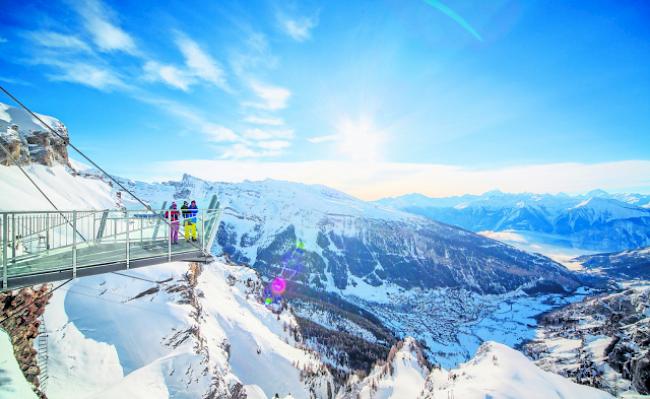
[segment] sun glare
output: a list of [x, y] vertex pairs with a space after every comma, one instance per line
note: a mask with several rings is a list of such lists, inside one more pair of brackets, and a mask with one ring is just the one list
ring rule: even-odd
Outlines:
[[385, 134], [374, 126], [372, 119], [363, 115], [357, 119], [344, 118], [337, 127], [337, 132], [340, 138], [338, 148], [340, 152], [350, 160], [361, 161], [376, 161], [380, 160], [382, 152], [382, 147], [385, 140]]

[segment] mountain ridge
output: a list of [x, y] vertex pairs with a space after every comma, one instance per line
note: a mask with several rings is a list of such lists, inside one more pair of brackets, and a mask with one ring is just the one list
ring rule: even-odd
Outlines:
[[515, 193], [511, 194], [494, 191], [479, 195], [470, 195], [442, 198], [432, 198], [417, 194], [379, 200], [377, 203], [468, 229], [475, 232], [514, 232], [527, 233], [542, 244], [547, 242], [538, 235], [548, 235], [548, 241], [565, 248], [573, 248], [586, 251], [614, 251], [637, 248], [650, 245], [650, 195], [632, 194], [609, 194], [602, 190], [595, 190], [585, 195], [570, 196], [565, 194], [554, 195], [550, 194]]

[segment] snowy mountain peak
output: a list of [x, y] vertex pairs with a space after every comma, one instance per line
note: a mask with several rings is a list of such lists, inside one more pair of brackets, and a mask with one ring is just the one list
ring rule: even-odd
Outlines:
[[558, 375], [543, 371], [521, 353], [507, 346], [493, 342], [488, 341], [481, 346], [473, 359], [453, 370], [434, 369], [428, 377], [421, 398], [428, 399], [453, 397], [467, 399], [483, 399], [488, 397], [503, 398], [554, 399], [569, 398], [598, 399], [609, 399], [613, 397], [606, 392], [574, 383]]
[[610, 194], [604, 190], [600, 189], [596, 189], [589, 191], [586, 195], [586, 196], [591, 197], [599, 197], [606, 198], [610, 197]]
[[626, 219], [642, 217], [650, 217], [650, 211], [636, 206], [624, 203], [615, 199], [596, 197], [591, 197], [586, 199], [575, 206], [569, 209], [569, 214], [582, 211], [589, 212], [589, 215], [585, 214], [581, 216], [589, 217], [593, 220], [601, 220], [608, 221], [614, 219]]
[[352, 377], [347, 388], [336, 399], [364, 399], [417, 398], [422, 388], [429, 371], [427, 363], [417, 342], [412, 337], [408, 337], [403, 341], [398, 342], [391, 350], [385, 363], [381, 363], [374, 367], [367, 377], [360, 379], [356, 376]]

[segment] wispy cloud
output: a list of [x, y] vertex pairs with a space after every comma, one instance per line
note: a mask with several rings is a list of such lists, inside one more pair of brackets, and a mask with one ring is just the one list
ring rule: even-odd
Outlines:
[[176, 65], [149, 60], [143, 65], [144, 79], [151, 82], [161, 82], [179, 90], [188, 91], [190, 87], [203, 81], [217, 86], [227, 91], [230, 91], [225, 78], [225, 74], [218, 62], [214, 59], [193, 40], [183, 33], [176, 32], [176, 44], [184, 58], [184, 65]]
[[337, 141], [339, 138], [339, 136], [335, 134], [332, 135], [316, 136], [308, 138], [307, 140], [311, 143], [317, 144], [321, 143]]
[[[134, 42], [128, 34], [112, 22], [115, 18], [112, 11], [97, 0], [86, 0], [69, 3], [79, 15], [82, 23], [89, 35], [68, 33], [67, 27], [62, 26], [60, 31], [44, 30], [36, 30], [29, 32], [24, 32], [20, 35], [29, 40], [28, 53], [20, 62], [49, 67], [44, 76], [53, 81], [61, 81], [74, 83], [104, 91], [109, 91], [117, 89], [128, 91], [132, 89], [132, 85], [126, 83], [128, 73], [124, 75], [111, 65], [110, 61], [104, 58], [102, 52], [115, 51], [122, 51], [133, 55], [136, 50]], [[84, 36], [90, 36], [89, 40], [84, 40]]]
[[100, 90], [107, 91], [118, 88], [126, 88], [128, 87], [120, 77], [111, 69], [107, 67], [95, 65], [79, 61], [65, 61], [49, 59], [42, 59], [36, 63], [48, 65], [53, 68], [57, 72], [48, 74], [49, 78], [54, 81], [65, 81], [80, 84]]
[[284, 124], [284, 119], [277, 117], [265, 117], [254, 115], [249, 115], [244, 118], [244, 121], [248, 123], [257, 125], [276, 126], [280, 126]]
[[226, 141], [229, 142], [236, 141], [240, 138], [235, 132], [228, 128], [217, 124], [208, 122], [203, 124], [202, 130], [209, 140], [215, 142], [222, 142]]
[[183, 34], [179, 34], [176, 42], [185, 59], [186, 64], [190, 73], [197, 77], [224, 89], [228, 90], [225, 74], [218, 62], [209, 55], [193, 40]]
[[303, 42], [311, 38], [311, 31], [318, 25], [318, 21], [317, 17], [301, 17], [293, 18], [280, 13], [277, 14], [277, 19], [283, 31], [293, 39], [299, 42]]
[[198, 110], [191, 108], [186, 105], [176, 101], [151, 95], [146, 93], [140, 93], [134, 96], [140, 101], [153, 105], [166, 112], [174, 115], [190, 126], [193, 133], [201, 134], [208, 141], [212, 143], [220, 143], [237, 142], [242, 138], [229, 128], [215, 122], [203, 116]]
[[150, 81], [160, 81], [184, 91], [188, 90], [190, 85], [194, 83], [195, 79], [187, 74], [185, 71], [173, 65], [165, 64], [161, 64], [155, 61], [147, 61], [143, 67], [145, 74], [144, 79]]
[[281, 150], [289, 147], [292, 144], [288, 141], [280, 140], [274, 140], [272, 141], [264, 141], [260, 142], [257, 144], [260, 148], [268, 150]]
[[286, 108], [287, 103], [291, 95], [290, 90], [282, 87], [265, 84], [254, 80], [250, 80], [249, 84], [252, 90], [261, 101], [244, 102], [243, 105], [251, 107], [273, 111]]
[[243, 42], [234, 49], [231, 50], [228, 58], [231, 68], [239, 77], [243, 79], [248, 75], [250, 71], [260, 68], [272, 69], [276, 67], [278, 63], [278, 59], [271, 51], [266, 35], [260, 32], [254, 31], [249, 27], [242, 32]]
[[0, 36], [0, 44], [2, 44], [8, 42], [8, 41], [9, 40], [4, 37]]
[[33, 83], [27, 81], [22, 79], [15, 78], [11, 78], [1, 77], [0, 75], [0, 81], [3, 82], [15, 85], [29, 86], [33, 86]]
[[30, 32], [28, 35], [31, 41], [41, 46], [54, 49], [85, 52], [91, 52], [90, 46], [78, 37], [73, 35], [64, 34], [51, 31], [37, 31], [35, 32]]
[[291, 129], [287, 129], [265, 130], [257, 128], [252, 129], [248, 129], [244, 131], [243, 136], [248, 139], [257, 140], [267, 140], [276, 138], [283, 139], [292, 139], [294, 136], [294, 131]]
[[103, 5], [99, 0], [83, 0], [81, 1], [72, 3], [76, 8], [77, 12], [81, 15], [85, 28], [90, 34], [95, 44], [100, 50], [105, 52], [120, 51], [131, 54], [137, 54], [136, 44], [131, 36], [116, 24], [115, 19], [111, 10]]
[[233, 160], [260, 158], [275, 157], [281, 155], [281, 150], [273, 148], [271, 149], [263, 149], [265, 148], [258, 149], [248, 144], [244, 143], [237, 143], [228, 148], [223, 152], [221, 157], [222, 159]]

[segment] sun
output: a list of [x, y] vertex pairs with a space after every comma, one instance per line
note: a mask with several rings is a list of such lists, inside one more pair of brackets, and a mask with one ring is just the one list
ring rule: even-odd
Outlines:
[[375, 127], [372, 118], [366, 116], [362, 116], [355, 119], [347, 118], [343, 118], [337, 126], [337, 134], [339, 137], [339, 143], [338, 148], [341, 154], [350, 160], [359, 161], [377, 161], [381, 159], [383, 143], [385, 142], [385, 134], [379, 129]]

